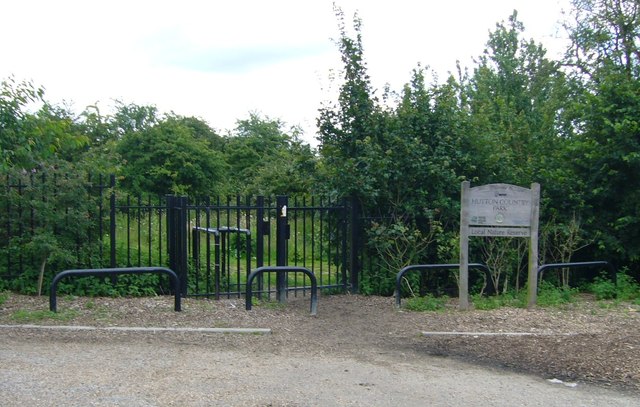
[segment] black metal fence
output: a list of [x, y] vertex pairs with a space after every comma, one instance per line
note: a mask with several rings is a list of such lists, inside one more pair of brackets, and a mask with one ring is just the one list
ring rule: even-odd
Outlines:
[[[181, 295], [221, 298], [239, 297], [245, 293], [247, 278], [252, 269], [264, 266], [284, 265], [308, 268], [314, 272], [320, 289], [346, 290], [357, 286], [358, 274], [350, 247], [355, 242], [351, 208], [348, 201], [337, 202], [320, 198], [219, 197], [196, 200], [172, 196], [131, 196], [118, 191], [115, 177], [98, 176], [87, 179], [82, 186], [65, 184], [64, 177], [48, 177], [42, 174], [23, 174], [13, 177], [6, 176], [0, 198], [0, 282], [6, 286], [28, 292], [28, 287], [20, 286], [32, 283], [47, 254], [45, 283], [50, 282], [56, 272], [69, 268], [134, 267], [168, 267], [176, 272], [180, 278]], [[252, 290], [258, 295], [269, 296], [281, 290], [297, 295], [308, 290], [309, 282], [305, 275], [294, 274], [289, 278], [267, 274], [264, 280], [259, 278]], [[52, 245], [48, 254], [32, 242], [45, 235], [50, 236]], [[169, 290], [169, 283], [154, 275], [160, 291]], [[50, 222], [51, 215], [59, 221]]]

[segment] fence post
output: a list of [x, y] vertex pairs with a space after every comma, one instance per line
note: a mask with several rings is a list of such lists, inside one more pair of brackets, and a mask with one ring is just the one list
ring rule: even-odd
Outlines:
[[114, 269], [117, 265], [116, 258], [116, 202], [115, 185], [116, 181], [115, 174], [111, 174], [109, 183], [111, 191], [110, 192], [110, 230], [109, 234], [110, 240], [110, 267]]
[[349, 207], [347, 199], [341, 199], [341, 207], [339, 218], [340, 225], [341, 243], [341, 283], [344, 290], [347, 291], [349, 286], [347, 279], [348, 256], [347, 252], [348, 248], [347, 242], [348, 236], [348, 211], [347, 213]]
[[360, 250], [360, 230], [361, 232], [360, 223], [360, 207], [358, 199], [355, 197], [351, 197], [350, 202], [350, 222], [351, 226], [350, 241], [350, 259], [349, 263], [350, 273], [350, 291], [355, 294], [359, 292], [359, 274], [361, 269], [359, 260]]
[[[288, 230], [287, 214], [288, 204], [288, 196], [277, 196], [276, 199], [277, 217], [276, 224], [276, 266], [287, 266]], [[278, 270], [276, 278], [276, 298], [281, 303], [286, 302], [287, 288], [287, 276], [285, 272], [279, 271]]]
[[166, 195], [167, 215], [167, 247], [169, 259], [169, 268], [175, 271], [179, 278], [180, 286], [175, 288], [183, 296], [187, 296], [188, 276], [187, 270], [188, 268], [187, 225], [187, 213], [188, 197], [178, 197]]
[[[265, 196], [257, 196], [256, 199], [257, 212], [256, 219], [256, 268], [264, 267], [264, 236], [269, 233], [270, 226], [265, 220], [264, 206]], [[262, 274], [257, 276], [257, 284], [259, 293], [259, 298], [262, 298], [262, 292], [264, 289], [263, 278]]]

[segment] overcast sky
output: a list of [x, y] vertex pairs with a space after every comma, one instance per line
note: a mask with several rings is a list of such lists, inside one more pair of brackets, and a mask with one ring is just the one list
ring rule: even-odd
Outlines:
[[[30, 80], [46, 89], [46, 99], [54, 103], [68, 103], [78, 112], [96, 102], [104, 112], [109, 112], [114, 100], [142, 105], [155, 105], [161, 111], [202, 118], [223, 135], [253, 111], [304, 128], [308, 142], [313, 139], [318, 108], [323, 100], [330, 99], [337, 84], [330, 80], [331, 69], [340, 69], [339, 52], [334, 42], [339, 34], [331, 0], [236, 0], [232, 1], [200, 0], [78, 0], [13, 0], [0, 3], [0, 80], [12, 75], [18, 80]], [[545, 45], [551, 54], [561, 52], [563, 32], [558, 23], [569, 6], [569, 0], [437, 0], [396, 0], [389, 2], [366, 0], [335, 0], [345, 13], [349, 25], [356, 10], [361, 18], [364, 52], [374, 87], [380, 91], [387, 82], [393, 90], [400, 90], [418, 63], [431, 67], [443, 80], [447, 72], [455, 70], [457, 59], [466, 67], [473, 67], [471, 58], [480, 55], [491, 31], [499, 21], [506, 21], [515, 8], [527, 30], [525, 36]]]

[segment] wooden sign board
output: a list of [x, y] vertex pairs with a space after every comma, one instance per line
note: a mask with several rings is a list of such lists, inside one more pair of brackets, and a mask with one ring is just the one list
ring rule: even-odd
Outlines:
[[460, 305], [461, 309], [467, 309], [469, 305], [468, 298], [468, 241], [470, 237], [507, 237], [511, 238], [524, 237], [529, 240], [529, 308], [535, 304], [535, 294], [537, 290], [538, 226], [540, 186], [535, 182], [530, 189], [508, 184], [489, 184], [471, 188], [470, 183], [466, 181], [462, 183], [461, 194], [460, 243], [460, 270], [459, 283]]
[[476, 187], [469, 188], [468, 207], [469, 215], [469, 225], [498, 226], [507, 226], [526, 227], [530, 226], [531, 220], [531, 190], [513, 185], [503, 184], [490, 184]]

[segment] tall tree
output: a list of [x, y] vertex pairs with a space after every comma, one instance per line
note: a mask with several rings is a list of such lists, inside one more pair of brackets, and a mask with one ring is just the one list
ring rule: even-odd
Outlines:
[[88, 140], [75, 123], [74, 117], [68, 110], [61, 107], [52, 105], [44, 99], [44, 89], [36, 87], [30, 82], [17, 82], [13, 77], [0, 82], [0, 169], [7, 169], [12, 166], [24, 169], [32, 169], [60, 156], [68, 160], [73, 158], [73, 154], [87, 144]]
[[287, 130], [283, 121], [262, 117], [255, 113], [251, 113], [248, 119], [239, 120], [235, 129], [223, 142], [223, 150], [230, 169], [229, 174], [229, 192], [255, 195], [300, 194], [307, 194], [311, 192], [314, 186], [316, 157], [310, 147], [299, 139], [300, 130], [295, 127]]
[[605, 257], [619, 259], [624, 264], [632, 264], [637, 273], [640, 263], [640, 204], [640, 126], [637, 118], [640, 117], [640, 3], [634, 0], [574, 0], [573, 22], [567, 25], [572, 43], [566, 58], [567, 65], [573, 68], [573, 76], [582, 92], [572, 107], [574, 129], [580, 144], [576, 152], [580, 160], [575, 161], [582, 178], [587, 181], [585, 196], [592, 209], [588, 227], [599, 234], [598, 246]]
[[226, 169], [222, 154], [212, 149], [209, 139], [195, 137], [191, 120], [183, 121], [180, 117], [170, 116], [143, 130], [126, 133], [116, 148], [123, 161], [121, 172], [123, 185], [135, 193], [152, 193], [163, 194], [170, 193], [194, 196], [214, 195], [222, 192], [222, 188], [226, 177]]
[[566, 91], [565, 80], [558, 63], [546, 58], [546, 50], [539, 44], [521, 39], [524, 28], [515, 11], [510, 17], [507, 24], [499, 23], [489, 37], [486, 50], [480, 58], [468, 85], [468, 99], [473, 124], [474, 150], [483, 162], [477, 175], [483, 183], [500, 182], [528, 185], [532, 182], [542, 182], [544, 168], [557, 166], [561, 162], [558, 158], [558, 147], [564, 141], [559, 136], [558, 112], [562, 111]]
[[338, 20], [340, 37], [337, 41], [343, 64], [343, 81], [340, 90], [337, 103], [327, 103], [320, 110], [317, 122], [319, 130], [320, 153], [323, 159], [321, 169], [331, 192], [340, 196], [355, 196], [362, 200], [375, 198], [377, 194], [371, 173], [375, 171], [376, 162], [368, 159], [368, 148], [375, 145], [380, 134], [376, 115], [378, 108], [373, 93], [364, 58], [361, 31], [361, 21], [357, 14], [353, 17], [354, 38], [348, 35], [343, 11], [334, 5], [334, 11]]

